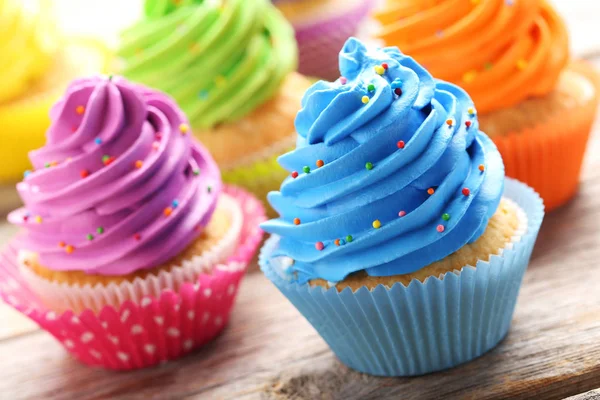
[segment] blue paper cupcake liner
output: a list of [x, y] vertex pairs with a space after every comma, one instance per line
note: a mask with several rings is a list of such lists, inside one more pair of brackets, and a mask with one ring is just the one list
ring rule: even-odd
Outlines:
[[519, 205], [527, 216], [527, 227], [520, 240], [507, 246], [499, 255], [493, 255], [488, 262], [478, 261], [476, 268], [466, 267], [456, 273], [446, 273], [442, 279], [430, 277], [423, 283], [415, 279], [407, 287], [399, 283], [390, 288], [380, 285], [371, 291], [366, 286], [354, 292], [348, 287], [339, 293], [336, 288], [313, 287], [291, 281], [282, 258], [269, 258], [280, 238], [274, 235], [265, 244], [261, 251], [259, 263], [264, 273], [309, 321], [343, 363], [356, 370], [377, 376], [414, 376], [450, 368], [474, 359], [495, 347], [506, 335], [509, 329], [523, 275], [527, 267], [544, 215], [543, 201], [531, 188], [515, 180], [506, 179], [504, 196]]

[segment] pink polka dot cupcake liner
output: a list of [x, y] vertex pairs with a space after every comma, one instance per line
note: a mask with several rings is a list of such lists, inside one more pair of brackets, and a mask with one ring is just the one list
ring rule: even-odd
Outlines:
[[[233, 186], [224, 186], [224, 193], [238, 204], [242, 219], [238, 244], [226, 261], [210, 266], [203, 261], [202, 270], [195, 279], [175, 286], [176, 290], [166, 288], [156, 295], [135, 295], [115, 292], [116, 299], [95, 311], [90, 307], [81, 312], [70, 310], [58, 312], [48, 307], [24, 277], [19, 268], [18, 258], [19, 250], [11, 243], [0, 254], [0, 296], [6, 303], [31, 319], [57, 339], [73, 357], [85, 364], [115, 370], [130, 370], [148, 367], [184, 356], [217, 336], [227, 324], [242, 277], [262, 241], [263, 234], [258, 225], [265, 220], [265, 211], [261, 202], [243, 190]], [[131, 290], [138, 291], [143, 284], [138, 281]]]

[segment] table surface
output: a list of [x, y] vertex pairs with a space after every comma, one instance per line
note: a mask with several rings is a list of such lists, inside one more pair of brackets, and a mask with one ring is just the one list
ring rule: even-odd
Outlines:
[[[596, 283], [600, 278], [600, 140], [597, 126], [590, 142], [579, 194], [572, 202], [547, 216], [523, 284], [509, 335], [496, 349], [470, 363], [448, 371], [415, 378], [374, 378], [349, 370], [338, 361], [308, 323], [258, 271], [251, 272], [244, 280], [229, 325], [216, 340], [184, 359], [142, 371], [118, 373], [88, 368], [73, 360], [51, 336], [0, 302], [0, 399], [103, 399], [107, 398], [140, 399], [255, 399], [370, 399], [391, 398], [414, 399], [530, 399], [600, 399], [600, 293]], [[579, 42], [576, 51], [600, 67], [600, 45]], [[15, 232], [13, 227], [0, 222], [0, 246]], [[574, 7], [570, 12], [587, 20], [584, 7]], [[0, 202], [9, 196], [0, 193]], [[584, 32], [581, 25], [576, 33]]]

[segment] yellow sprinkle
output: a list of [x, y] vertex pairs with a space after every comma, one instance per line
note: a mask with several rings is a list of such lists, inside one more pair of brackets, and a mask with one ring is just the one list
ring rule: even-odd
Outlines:
[[475, 70], [471, 70], [465, 73], [464, 73], [462, 78], [465, 83], [470, 83], [474, 81], [476, 77], [477, 73]]
[[42, 217], [38, 215], [38, 216], [35, 217], [35, 219], [36, 223], [41, 224], [43, 220], [42, 221]]
[[378, 229], [381, 227], [381, 223], [380, 220], [374, 220], [372, 224], [373, 228]]
[[377, 65], [379, 66], [375, 66], [374, 68], [377, 74], [382, 75], [385, 73], [385, 69], [381, 66]]
[[520, 70], [524, 70], [527, 66], [528, 65], [527, 61], [523, 59], [519, 59], [516, 64], [516, 67]]
[[362, 98], [362, 102], [363, 104], [367, 104], [370, 100], [371, 99], [367, 96], [363, 96]]
[[189, 128], [187, 124], [180, 124], [179, 128], [180, 132], [184, 135], [189, 131]]
[[467, 111], [470, 115], [474, 115], [475, 113], [475, 111], [473, 107], [469, 107], [467, 110]]
[[226, 78], [224, 76], [220, 75], [215, 78], [215, 82], [217, 86], [221, 86], [225, 84], [226, 82]]

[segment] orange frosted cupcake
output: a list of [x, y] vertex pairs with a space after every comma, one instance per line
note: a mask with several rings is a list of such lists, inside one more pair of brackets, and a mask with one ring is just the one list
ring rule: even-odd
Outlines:
[[549, 210], [562, 205], [574, 195], [578, 186], [581, 166], [598, 101], [598, 75], [591, 67], [580, 61], [570, 59], [567, 32], [563, 22], [552, 7], [545, 0], [441, 0], [431, 1], [387, 0], [387, 4], [376, 14], [383, 26], [379, 36], [387, 45], [397, 46], [423, 64], [434, 76], [460, 85], [468, 91], [476, 104], [481, 127], [496, 143], [504, 159], [507, 175], [526, 182], [540, 192]]

